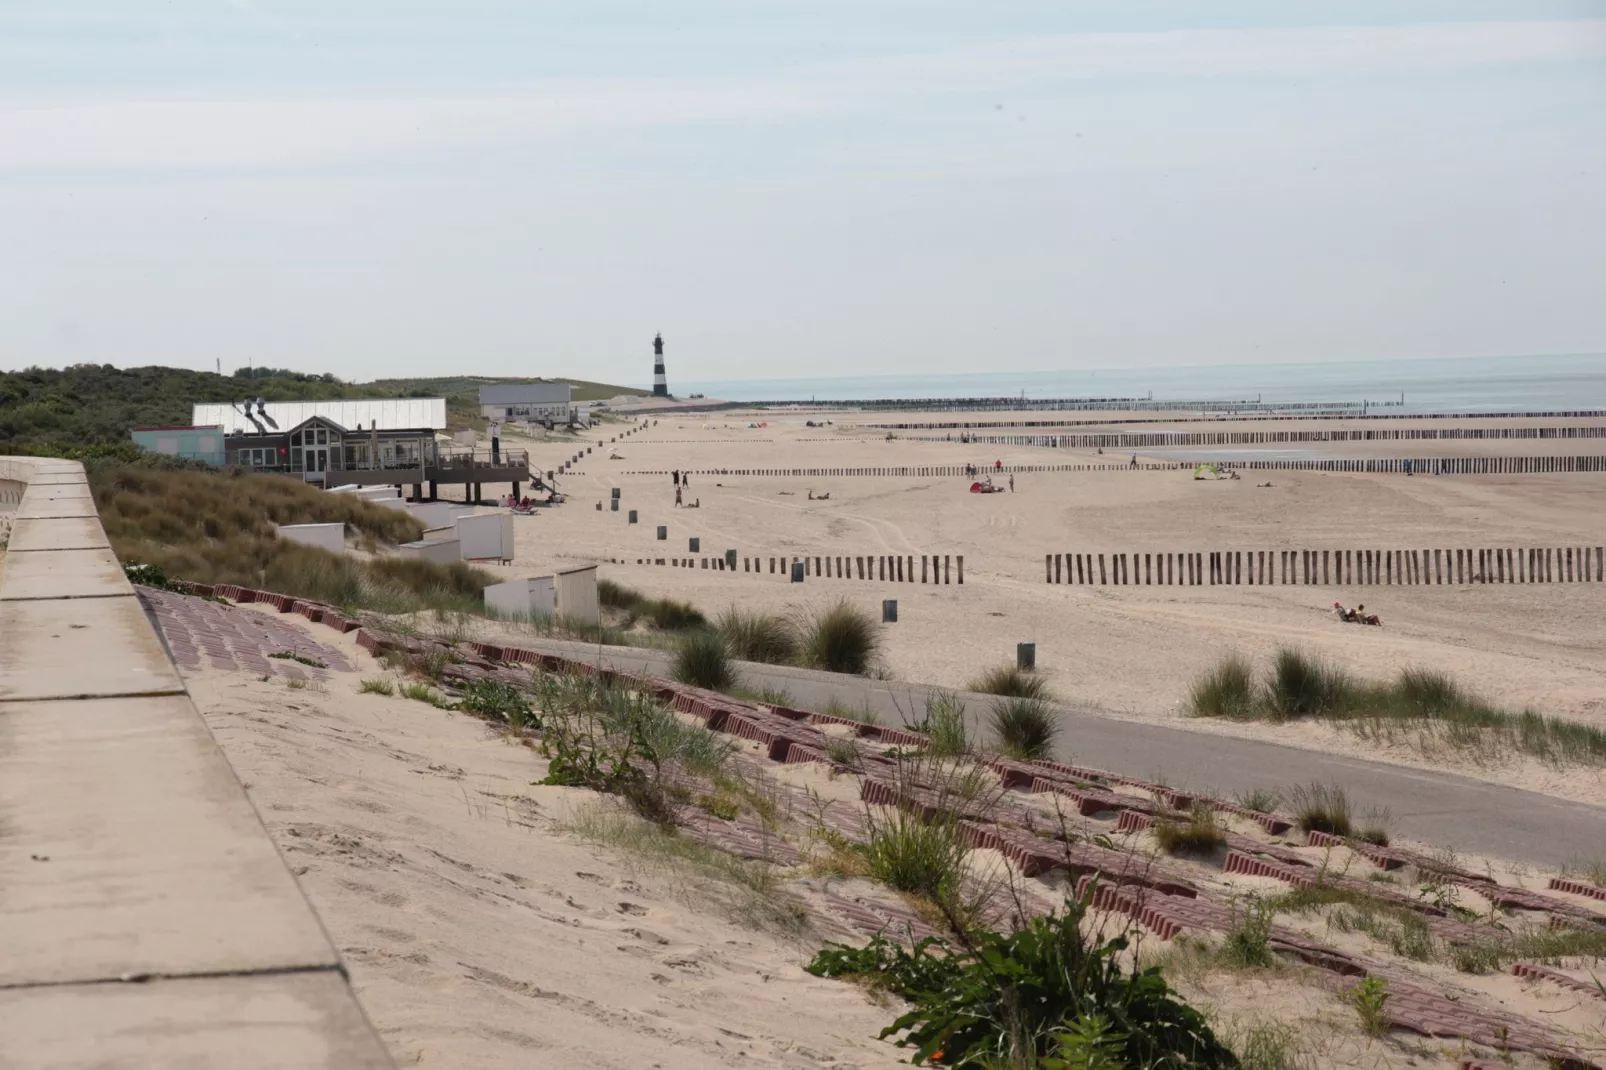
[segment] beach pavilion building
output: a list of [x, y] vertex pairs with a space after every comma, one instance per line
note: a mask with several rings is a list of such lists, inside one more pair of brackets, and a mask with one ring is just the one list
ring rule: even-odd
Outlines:
[[223, 463], [257, 471], [285, 475], [328, 488], [339, 486], [411, 485], [414, 499], [437, 498], [441, 484], [463, 485], [465, 500], [479, 500], [484, 484], [509, 484], [515, 497], [530, 478], [527, 450], [503, 450], [494, 459], [489, 449], [454, 443], [448, 436], [445, 398], [308, 401], [238, 405], [227, 403], [194, 405], [193, 424], [223, 428]]

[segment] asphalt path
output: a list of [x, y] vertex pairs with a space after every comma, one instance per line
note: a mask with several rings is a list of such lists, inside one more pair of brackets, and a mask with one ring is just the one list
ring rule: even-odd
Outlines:
[[[1185, 725], [1169, 726], [1118, 720], [1068, 704], [1055, 704], [1062, 723], [1056, 758], [1225, 797], [1253, 788], [1285, 789], [1318, 781], [1342, 785], [1361, 814], [1372, 808], [1389, 810], [1391, 831], [1402, 839], [1534, 865], [1557, 867], [1570, 861], [1606, 855], [1606, 809], [1449, 773], [1332, 755], [1313, 750], [1189, 730]], [[883, 724], [898, 726], [921, 717], [926, 700], [937, 688], [740, 661], [739, 674], [745, 687], [785, 689], [798, 709], [821, 710], [833, 699], [850, 707], [874, 709]], [[658, 650], [522, 638], [519, 645], [631, 673], [670, 676], [670, 655]], [[973, 722], [988, 709], [992, 697], [961, 692]]]

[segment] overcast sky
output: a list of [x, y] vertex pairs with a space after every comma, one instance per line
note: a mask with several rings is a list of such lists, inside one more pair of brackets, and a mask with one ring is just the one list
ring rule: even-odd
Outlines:
[[641, 385], [650, 381], [652, 333], [665, 333], [672, 381], [1606, 351], [1606, 0], [1214, 0], [583, 0], [0, 0], [0, 369], [84, 361], [231, 369], [250, 361], [358, 378], [459, 373], [562, 375]]

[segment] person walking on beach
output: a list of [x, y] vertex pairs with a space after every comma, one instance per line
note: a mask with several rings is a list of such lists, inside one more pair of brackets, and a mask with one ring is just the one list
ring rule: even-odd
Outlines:
[[1015, 481], [1014, 476], [1012, 473], [1009, 477], [1009, 488], [1012, 493], [1015, 491]]
[[489, 433], [491, 444], [491, 457], [493, 466], [500, 466], [500, 434], [501, 426], [499, 421], [493, 420], [489, 424]]
[[680, 474], [679, 470], [674, 470], [672, 473], [672, 482], [677, 488], [680, 484]]
[[675, 487], [675, 507], [682, 507], [682, 489], [678, 486]]
[[1134, 468], [1138, 467], [1138, 462], [1137, 457], [1135, 453], [1133, 453], [1130, 462], [1129, 467]]

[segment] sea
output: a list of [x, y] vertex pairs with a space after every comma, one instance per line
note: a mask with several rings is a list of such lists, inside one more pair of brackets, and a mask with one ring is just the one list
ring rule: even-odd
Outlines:
[[1366, 403], [1400, 413], [1606, 410], [1606, 353], [1590, 354], [1370, 361], [1013, 372], [948, 375], [891, 375], [855, 377], [671, 382], [671, 388], [679, 397], [692, 393], [733, 401], [826, 401], [993, 397], [1056, 398], [1114, 398], [1165, 401], [1243, 401], [1267, 403]]

